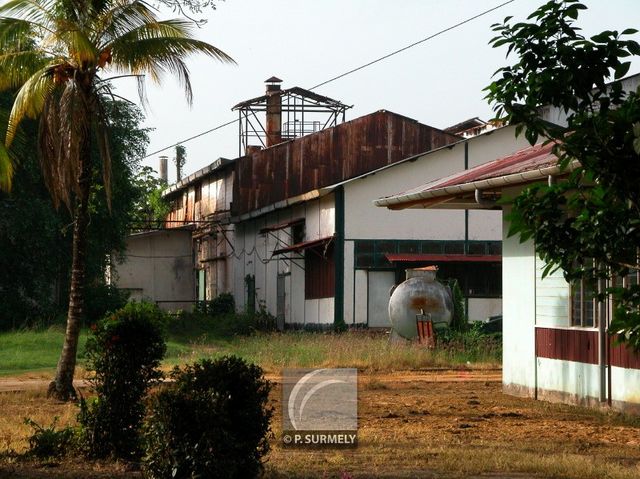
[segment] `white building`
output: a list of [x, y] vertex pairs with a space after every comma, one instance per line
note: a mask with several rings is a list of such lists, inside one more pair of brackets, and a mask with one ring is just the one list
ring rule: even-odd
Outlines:
[[[606, 331], [611, 315], [611, 304], [597, 302], [580, 293], [580, 286], [566, 283], [560, 271], [542, 279], [544, 264], [535, 254], [535, 245], [531, 240], [521, 243], [517, 236], [507, 237], [508, 224], [503, 221], [503, 271], [503, 383], [505, 392], [516, 395], [588, 405], [609, 405], [620, 410], [640, 412], [640, 354], [615, 343]], [[377, 206], [395, 209], [414, 208], [447, 209], [454, 208], [475, 209], [494, 208], [498, 199], [516, 196], [525, 185], [562, 174], [556, 164], [557, 159], [550, 151], [551, 145], [544, 147], [537, 145], [480, 166], [424, 185], [409, 192], [381, 198], [375, 202]], [[510, 208], [504, 207], [504, 215], [508, 214]]]
[[[473, 320], [501, 313], [501, 221], [499, 211], [416, 211], [390, 212], [373, 206], [373, 200], [379, 196], [420, 185], [429, 180], [480, 164], [522, 148], [527, 143], [515, 139], [513, 129], [501, 128], [467, 139], [445, 137], [439, 131], [392, 113], [383, 111], [287, 143], [274, 146], [237, 160], [232, 221], [235, 226], [234, 258], [234, 294], [238, 308], [261, 306], [278, 318], [281, 327], [328, 328], [341, 319], [349, 326], [388, 327], [389, 289], [404, 280], [404, 268], [435, 264], [439, 266], [441, 279], [455, 278], [460, 282], [468, 302], [468, 316]], [[359, 157], [363, 153], [378, 153], [387, 163], [387, 156], [408, 146], [393, 143], [393, 131], [406, 130], [408, 126], [437, 134], [441, 141], [424, 153], [395, 156], [395, 162], [376, 168]], [[361, 142], [350, 150], [323, 149], [342, 136], [342, 127]], [[304, 181], [317, 187], [298, 188], [295, 195], [287, 194], [285, 182], [298, 185]], [[339, 175], [353, 164], [362, 166], [360, 172], [342, 180]], [[369, 129], [371, 124], [378, 125], [375, 138], [359, 132]], [[339, 172], [322, 178], [322, 167]], [[259, 191], [252, 198], [243, 192], [251, 188]], [[308, 157], [299, 159], [295, 154], [307, 152]], [[317, 176], [306, 179], [301, 172]], [[265, 175], [267, 180], [264, 186], [259, 183]]]

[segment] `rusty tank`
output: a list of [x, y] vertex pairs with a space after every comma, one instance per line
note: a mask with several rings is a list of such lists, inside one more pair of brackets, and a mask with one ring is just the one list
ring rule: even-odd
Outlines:
[[451, 322], [453, 310], [452, 294], [450, 288], [437, 281], [436, 277], [437, 267], [431, 265], [430, 267], [410, 269], [406, 269], [406, 280], [392, 290], [389, 305], [389, 317], [395, 335], [410, 340], [417, 337], [417, 320], [419, 314], [421, 318], [433, 321], [434, 325], [446, 323], [447, 325]]

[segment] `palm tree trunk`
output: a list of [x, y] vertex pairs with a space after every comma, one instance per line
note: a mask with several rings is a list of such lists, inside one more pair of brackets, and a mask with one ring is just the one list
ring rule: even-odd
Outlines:
[[91, 182], [91, 165], [89, 148], [85, 148], [82, 155], [81, 173], [78, 179], [79, 191], [75, 206], [72, 253], [72, 263], [68, 313], [64, 344], [58, 363], [55, 377], [49, 386], [47, 396], [64, 401], [76, 399], [76, 392], [73, 383], [81, 321], [84, 313], [86, 256], [88, 223], [89, 223], [88, 207]]

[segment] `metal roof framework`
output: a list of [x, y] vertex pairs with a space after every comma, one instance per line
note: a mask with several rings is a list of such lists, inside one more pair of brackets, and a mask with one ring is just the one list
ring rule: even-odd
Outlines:
[[[283, 142], [331, 127], [345, 121], [346, 116], [345, 112], [353, 106], [299, 87], [294, 87], [277, 92], [281, 98], [281, 108], [283, 124], [282, 137]], [[248, 146], [253, 145], [265, 148], [267, 144], [266, 126], [257, 114], [267, 112], [267, 100], [270, 95], [264, 95], [237, 104], [231, 110], [238, 111], [239, 119], [239, 156], [244, 155]]]

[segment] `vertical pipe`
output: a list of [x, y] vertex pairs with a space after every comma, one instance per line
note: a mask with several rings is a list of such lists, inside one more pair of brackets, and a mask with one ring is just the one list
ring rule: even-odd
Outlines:
[[[600, 378], [600, 402], [607, 402], [607, 356], [606, 333], [606, 302], [599, 298], [598, 301], [598, 322], [599, 342], [598, 355]], [[599, 279], [597, 288], [599, 296], [604, 294], [606, 287], [604, 280]]]
[[160, 179], [166, 183], [168, 183], [168, 156], [164, 155], [159, 158], [160, 162], [159, 167], [159, 171]]
[[346, 326], [344, 319], [344, 246], [345, 224], [345, 215], [344, 186], [338, 186], [334, 191], [335, 223], [335, 240], [334, 250], [335, 272], [334, 318], [334, 329], [342, 331]]
[[[465, 236], [464, 241], [464, 255], [469, 255], [469, 210], [465, 208], [464, 213], [464, 232]], [[467, 170], [469, 167], [469, 145], [467, 140], [464, 145], [464, 170]], [[469, 292], [465, 291], [465, 321], [468, 322], [469, 320], [469, 302], [468, 293]]]

